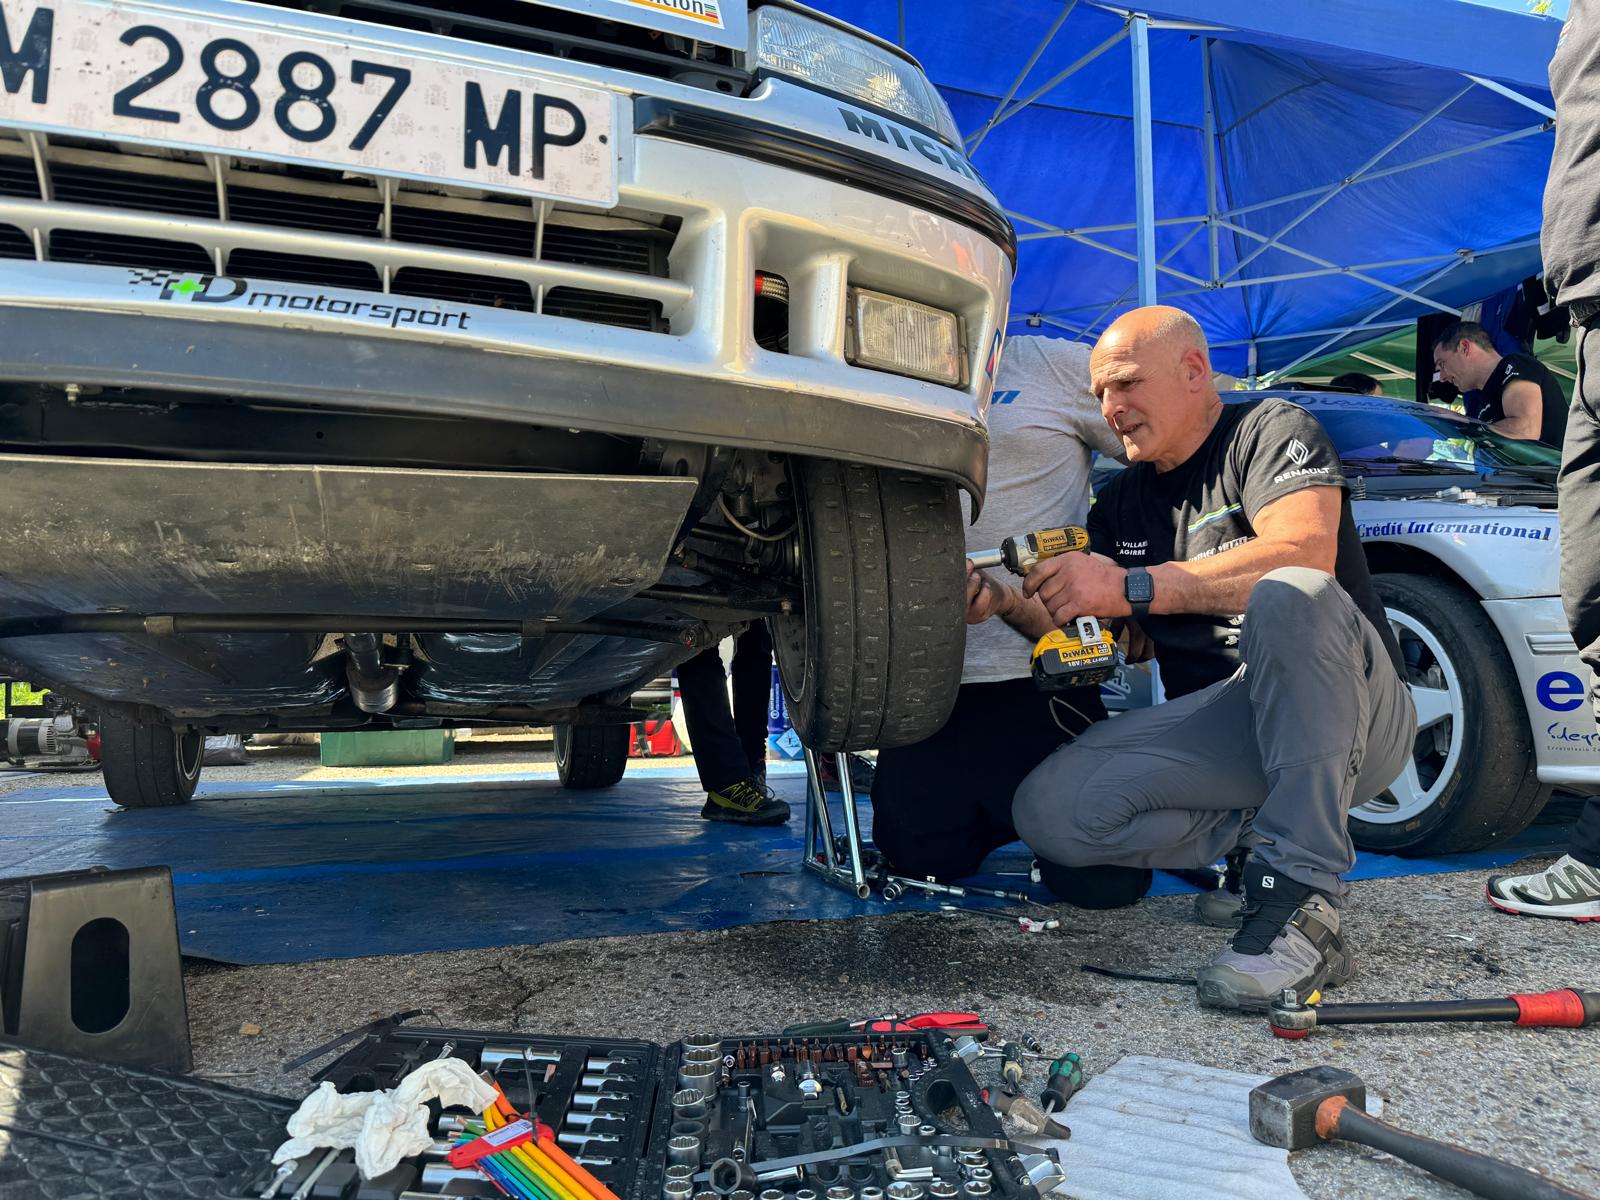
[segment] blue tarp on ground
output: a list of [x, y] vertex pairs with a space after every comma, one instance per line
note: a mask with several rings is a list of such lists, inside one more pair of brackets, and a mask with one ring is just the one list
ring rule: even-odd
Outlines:
[[[270, 963], [537, 943], [588, 937], [717, 928], [778, 920], [841, 918], [904, 910], [937, 911], [939, 898], [858, 901], [799, 867], [803, 774], [775, 764], [772, 784], [796, 809], [788, 828], [754, 830], [707, 823], [698, 816], [703, 796], [691, 772], [633, 770], [618, 788], [569, 793], [550, 777], [448, 777], [339, 784], [203, 782], [200, 800], [185, 808], [139, 812], [115, 809], [99, 787], [54, 782], [0, 798], [0, 878], [105, 866], [168, 865], [174, 874], [181, 944], [185, 954], [238, 963]], [[1541, 825], [1503, 851], [1428, 861], [1362, 855], [1352, 879], [1488, 868], [1563, 846], [1565, 828]], [[999, 851], [985, 866], [992, 872], [1027, 872], [1029, 857], [1018, 844]], [[1026, 887], [1025, 876], [993, 874], [975, 880], [996, 887]], [[1156, 894], [1190, 890], [1175, 878], [1157, 875]]]
[[[1156, 254], [1173, 273], [1159, 277], [1160, 298], [1190, 309], [1205, 325], [1219, 370], [1255, 374], [1286, 365], [1377, 310], [1377, 322], [1411, 320], [1430, 308], [1384, 287], [1413, 291], [1454, 307], [1502, 290], [1539, 270], [1540, 199], [1553, 139], [1546, 116], [1465, 77], [1472, 73], [1549, 107], [1546, 69], [1560, 26], [1554, 18], [1502, 11], [1461, 0], [1158, 0], [1148, 7], [1156, 220]], [[1006, 96], [1033, 101], [1001, 120], [976, 147], [974, 161], [1014, 218], [1023, 241], [1010, 331], [1023, 331], [1034, 313], [1048, 319], [1032, 331], [1073, 337], [1062, 325], [1093, 334], [1134, 300], [1134, 236], [1122, 226], [1134, 220], [1131, 51], [1125, 39], [1052, 88], [1039, 89], [1123, 29], [1126, 9], [1087, 0], [818, 0], [833, 14], [907, 47], [943, 92], [970, 146]], [[1219, 227], [1217, 272], [1212, 273], [1208, 230], [1194, 221], [1208, 212], [1202, 47], [1209, 48], [1215, 115], [1216, 206], [1238, 229]], [[1065, 9], [1071, 10], [1031, 69], [1023, 70]], [[1370, 330], [1323, 345], [1325, 353], [1373, 338]], [[1236, 267], [1287, 226], [1283, 243]], [[1350, 269], [1333, 276], [1305, 277], [1330, 265]], [[1329, 196], [1304, 193], [1354, 179]], [[1435, 157], [1487, 142], [1471, 154]]]

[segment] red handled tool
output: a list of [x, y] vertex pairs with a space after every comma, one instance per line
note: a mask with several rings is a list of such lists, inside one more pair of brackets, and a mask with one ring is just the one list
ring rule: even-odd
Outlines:
[[938, 1012], [904, 1016], [893, 1014], [853, 1021], [843, 1018], [827, 1021], [786, 1027], [782, 1032], [785, 1036], [840, 1034], [856, 1032], [887, 1033], [932, 1029], [979, 1036], [989, 1033], [989, 1028], [975, 1012]]
[[1565, 989], [1537, 994], [1517, 994], [1495, 999], [1352, 1004], [1302, 1004], [1293, 991], [1285, 991], [1268, 1011], [1269, 1024], [1275, 1036], [1293, 1039], [1304, 1038], [1316, 1025], [1430, 1022], [1506, 1022], [1528, 1027], [1583, 1028], [1600, 1021], [1600, 992]]
[[458, 1169], [472, 1167], [485, 1157], [503, 1153], [514, 1148], [539, 1139], [541, 1132], [549, 1134], [547, 1126], [541, 1131], [536, 1122], [525, 1119], [519, 1119], [468, 1141], [462, 1142], [450, 1149], [447, 1157], [450, 1167]]

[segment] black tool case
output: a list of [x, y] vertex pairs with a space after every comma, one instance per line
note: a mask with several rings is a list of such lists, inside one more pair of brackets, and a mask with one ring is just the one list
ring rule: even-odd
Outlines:
[[[1038, 1200], [1038, 1193], [949, 1035], [935, 1030], [811, 1037], [696, 1037], [662, 1048], [652, 1043], [399, 1027], [367, 1038], [316, 1076], [345, 1092], [391, 1088], [422, 1062], [450, 1054], [491, 1075], [518, 1112], [532, 1111], [557, 1133], [563, 1148], [622, 1200]], [[348, 1150], [314, 1182], [306, 1200], [414, 1200], [433, 1195], [492, 1197], [501, 1193], [476, 1171], [453, 1171], [443, 1157], [464, 1111], [435, 1112], [436, 1149], [378, 1180], [360, 1181]], [[231, 1191], [240, 1200], [262, 1196], [275, 1174], [265, 1161]], [[282, 1200], [294, 1196], [326, 1155], [313, 1151], [275, 1193]]]

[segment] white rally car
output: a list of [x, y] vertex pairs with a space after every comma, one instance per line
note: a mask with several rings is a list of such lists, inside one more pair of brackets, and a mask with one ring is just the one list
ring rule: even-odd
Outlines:
[[[1590, 677], [1571, 640], [1558, 592], [1559, 529], [1554, 482], [1560, 454], [1555, 448], [1503, 438], [1480, 422], [1411, 401], [1330, 393], [1272, 392], [1308, 409], [1325, 426], [1341, 455], [1351, 487], [1353, 512], [1374, 580], [1400, 642], [1420, 723], [1411, 766], [1387, 792], [1351, 811], [1350, 827], [1358, 847], [1417, 856], [1484, 848], [1509, 838], [1534, 820], [1555, 788], [1584, 793], [1600, 792], [1600, 742], [1585, 697]], [[1112, 708], [1137, 706], [1140, 682], [1128, 672], [1106, 697]], [[1231, 393], [1228, 402], [1248, 401], [1266, 393]]]
[[1401, 643], [1420, 723], [1412, 765], [1386, 794], [1352, 811], [1352, 835], [1363, 848], [1415, 854], [1477, 849], [1505, 840], [1534, 820], [1555, 787], [1584, 792], [1600, 790], [1600, 747], [1585, 697], [1590, 673], [1578, 659], [1558, 594], [1559, 530], [1554, 484], [1560, 453], [1552, 447], [1502, 438], [1483, 424], [1435, 407], [1373, 397], [1298, 394], [1290, 397], [1316, 415], [1333, 437], [1352, 483], [1354, 515], [1376, 584]]

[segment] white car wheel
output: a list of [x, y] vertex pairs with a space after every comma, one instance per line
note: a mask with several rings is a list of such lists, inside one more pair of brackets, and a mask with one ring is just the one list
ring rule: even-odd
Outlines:
[[1402, 774], [1384, 794], [1354, 810], [1361, 819], [1378, 824], [1394, 824], [1409, 821], [1433, 805], [1454, 776], [1460, 760], [1465, 726], [1461, 683], [1455, 664], [1436, 636], [1420, 620], [1390, 607], [1386, 611], [1409, 666], [1414, 662], [1408, 684], [1418, 719], [1418, 733], [1411, 760]]
[[1427, 575], [1383, 573], [1373, 579], [1401, 648], [1407, 682], [1418, 713], [1418, 729], [1407, 768], [1387, 790], [1373, 799], [1358, 798], [1348, 817], [1352, 841], [1362, 849], [1402, 855], [1430, 855], [1486, 848], [1524, 829], [1542, 807], [1549, 792], [1536, 779], [1530, 721], [1507, 648], [1477, 597], [1452, 580]]

